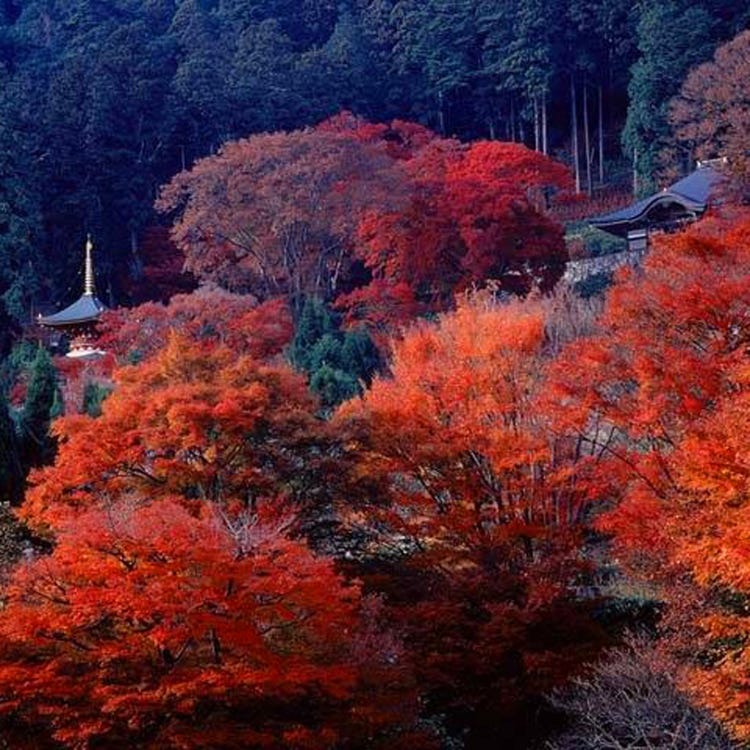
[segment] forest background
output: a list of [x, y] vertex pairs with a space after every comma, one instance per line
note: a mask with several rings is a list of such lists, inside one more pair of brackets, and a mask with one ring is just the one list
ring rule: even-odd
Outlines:
[[2, 233], [0, 244], [0, 289], [5, 315], [25, 321], [38, 305], [67, 303], [75, 296], [82, 241], [88, 231], [98, 240], [99, 292], [109, 306], [139, 299], [136, 289], [149, 251], [147, 229], [158, 222], [153, 206], [160, 186], [198, 158], [214, 153], [223, 142], [253, 133], [313, 125], [345, 108], [379, 123], [397, 118], [421, 122], [442, 135], [523, 142], [577, 167], [578, 183], [589, 192], [604, 185], [631, 189], [635, 162], [637, 190], [651, 190], [661, 176], [690, 168], [693, 155], [687, 146], [660, 163], [665, 148], [676, 144], [667, 120], [669, 102], [691, 67], [710, 58], [717, 44], [734, 36], [748, 21], [746, 4], [726, 1], [630, 3], [608, 0], [551, 2], [458, 0], [357, 0], [136, 2], [4, 2], [0, 6], [0, 86]]

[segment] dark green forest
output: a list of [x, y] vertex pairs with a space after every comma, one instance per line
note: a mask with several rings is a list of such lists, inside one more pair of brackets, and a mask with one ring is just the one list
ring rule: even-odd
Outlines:
[[750, 14], [748, 3], [716, 0], [626, 4], [620, 0], [506, 0], [167, 0], [95, 2], [91, 0], [5, 0], [0, 6], [0, 292], [4, 326], [26, 320], [37, 304], [65, 304], [76, 294], [82, 238], [89, 231], [97, 238], [101, 297], [109, 304], [127, 304], [143, 267], [143, 231], [159, 221], [152, 207], [161, 184], [197, 159], [215, 152], [224, 141], [253, 133], [311, 125], [345, 108], [377, 122], [397, 118], [419, 121], [444, 135], [520, 141], [576, 166], [579, 188], [591, 192], [603, 184], [622, 184], [648, 190], [661, 167], [659, 155], [671, 139], [665, 108], [689, 69], [743, 28]]

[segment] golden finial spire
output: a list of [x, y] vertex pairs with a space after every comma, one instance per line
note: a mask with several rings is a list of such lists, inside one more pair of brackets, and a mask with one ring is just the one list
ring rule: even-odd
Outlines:
[[90, 234], [88, 234], [86, 244], [85, 268], [84, 291], [84, 295], [95, 296], [95, 287], [93, 263], [92, 257], [93, 245]]

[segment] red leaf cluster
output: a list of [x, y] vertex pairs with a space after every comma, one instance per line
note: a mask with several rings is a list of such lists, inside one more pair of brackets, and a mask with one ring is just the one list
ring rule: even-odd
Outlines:
[[[495, 143], [460, 144], [403, 123], [375, 127], [343, 114], [316, 130], [238, 142], [171, 183], [164, 206], [188, 201], [176, 233], [201, 274], [230, 274], [259, 298], [212, 287], [107, 316], [106, 342], [122, 361], [101, 417], [68, 416], [54, 424], [60, 447], [54, 465], [34, 471], [22, 516], [53, 550], [15, 569], [0, 616], [0, 709], [11, 729], [55, 738], [66, 747], [433, 747], [440, 716], [466, 729], [467, 743], [495, 742], [539, 708], [538, 699], [595, 655], [608, 637], [597, 622], [607, 604], [597, 591], [596, 566], [609, 551], [600, 534], [613, 538], [614, 563], [647, 582], [669, 607], [662, 624], [677, 655], [691, 655], [686, 685], [742, 738], [750, 737], [750, 652], [746, 645], [747, 600], [750, 595], [750, 461], [745, 434], [750, 412], [750, 216], [728, 209], [683, 232], [659, 238], [641, 268], [620, 270], [597, 320], [570, 297], [509, 299], [496, 291], [525, 291], [551, 282], [562, 259], [559, 230], [546, 217], [547, 187], [566, 184], [562, 168], [519, 146]], [[293, 328], [287, 302], [323, 289], [354, 317], [376, 324], [381, 334], [422, 311], [454, 310], [415, 323], [391, 343], [390, 370], [325, 422], [303, 378], [280, 360]], [[361, 181], [360, 164], [376, 167], [373, 187]]]
[[[747, 718], [750, 654], [746, 647], [746, 599], [750, 592], [750, 569], [747, 564], [750, 490], [750, 455], [744, 438], [750, 412], [747, 394], [750, 333], [750, 219], [746, 213], [727, 212], [723, 217], [710, 218], [685, 232], [659, 239], [640, 271], [624, 271], [609, 296], [598, 334], [571, 344], [550, 371], [549, 407], [556, 429], [572, 432], [597, 460], [589, 490], [615, 504], [599, 521], [599, 527], [613, 534], [623, 558], [654, 582], [670, 605], [667, 624], [672, 620], [674, 645], [692, 660], [691, 688], [741, 737], [750, 736]], [[700, 669], [693, 658], [702, 650]]]
[[54, 541], [53, 551], [15, 569], [0, 618], [0, 710], [20, 732], [46, 733], [67, 747], [125, 746], [191, 748], [220, 747], [329, 747], [339, 744], [369, 744], [431, 741], [413, 727], [417, 701], [400, 640], [380, 627], [376, 603], [364, 597], [357, 581], [343, 579], [331, 558], [315, 554], [299, 535], [300, 525], [326, 481], [326, 439], [304, 380], [286, 366], [270, 364], [211, 339], [194, 341], [185, 334], [172, 333], [159, 354], [115, 372], [116, 391], [105, 403], [102, 417], [71, 416], [55, 423], [60, 442], [56, 463], [35, 473], [22, 513], [31, 527]]
[[419, 125], [399, 121], [377, 126], [344, 113], [311, 130], [256, 136], [227, 144], [220, 153], [201, 161], [166, 186], [157, 205], [162, 211], [178, 213], [172, 236], [186, 257], [186, 268], [202, 279], [211, 279], [232, 290], [248, 292], [263, 300], [284, 295], [296, 309], [303, 297], [314, 296], [334, 302], [354, 320], [370, 320], [377, 326], [408, 321], [415, 310], [441, 310], [451, 307], [455, 293], [493, 279], [509, 292], [524, 293], [535, 285], [548, 290], [561, 275], [566, 256], [561, 227], [545, 214], [551, 194], [570, 187], [568, 170], [544, 156], [517, 144], [482, 142], [466, 145], [439, 137]]
[[563, 680], [585, 655], [594, 653], [603, 638], [573, 591], [588, 571], [581, 554], [583, 520], [589, 501], [576, 487], [574, 456], [568, 442], [551, 438], [537, 404], [544, 386], [545, 320], [543, 305], [528, 302], [502, 305], [482, 295], [463, 300], [455, 312], [413, 328], [394, 344], [390, 378], [377, 379], [362, 399], [342, 406], [337, 418], [361, 477], [383, 482], [379, 492], [363, 495], [359, 503], [349, 502], [343, 511], [351, 525], [370, 533], [370, 554], [392, 556], [395, 562], [376, 573], [372, 582], [389, 594], [395, 619], [402, 624], [415, 657], [420, 682], [443, 708], [474, 712], [473, 730], [499, 739], [502, 728], [525, 709], [529, 700]]

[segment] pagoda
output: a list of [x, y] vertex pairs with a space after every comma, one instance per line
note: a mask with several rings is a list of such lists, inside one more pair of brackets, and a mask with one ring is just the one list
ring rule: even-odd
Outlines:
[[52, 315], [38, 317], [37, 321], [41, 326], [55, 330], [64, 335], [71, 342], [67, 356], [73, 358], [93, 358], [101, 356], [105, 353], [94, 345], [97, 333], [96, 326], [101, 314], [106, 308], [96, 295], [92, 254], [94, 245], [88, 235], [85, 250], [84, 292], [79, 299], [64, 309]]

